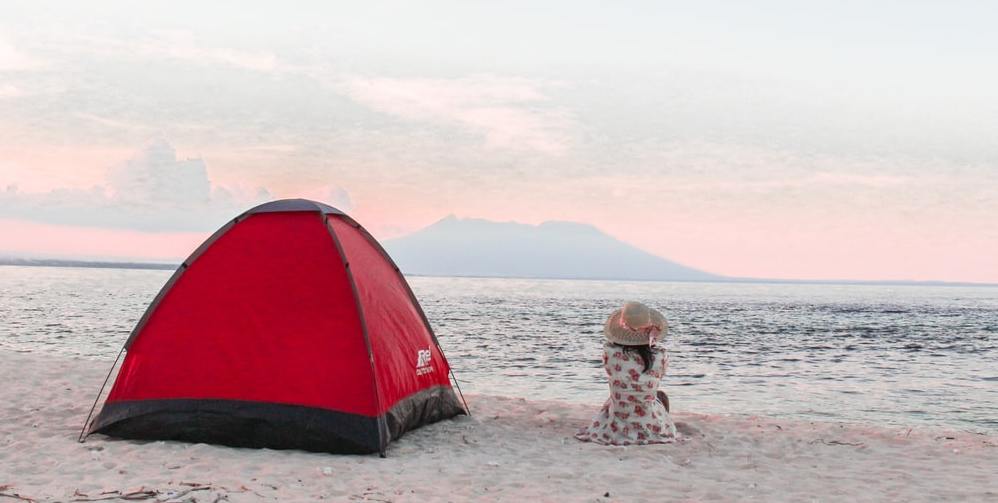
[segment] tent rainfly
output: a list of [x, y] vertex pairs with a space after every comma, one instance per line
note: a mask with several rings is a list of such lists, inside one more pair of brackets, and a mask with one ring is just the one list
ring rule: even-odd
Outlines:
[[369, 233], [340, 210], [306, 199], [272, 201], [249, 210], [219, 229], [180, 266], [148, 308], [123, 347], [125, 358], [101, 410], [85, 432], [135, 439], [154, 439], [341, 453], [384, 453], [390, 441], [417, 427], [465, 413], [451, 386], [449, 365], [422, 310], [397, 266]]

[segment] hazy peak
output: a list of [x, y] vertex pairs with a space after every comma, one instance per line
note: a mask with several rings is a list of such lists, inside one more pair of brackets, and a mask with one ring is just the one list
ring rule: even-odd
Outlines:
[[412, 274], [455, 276], [476, 276], [661, 280], [701, 280], [718, 278], [711, 274], [684, 266], [649, 253], [612, 237], [590, 224], [567, 221], [548, 221], [535, 225], [512, 222], [499, 222], [476, 218], [463, 218], [450, 215], [415, 233], [385, 242], [385, 246], [404, 272]]

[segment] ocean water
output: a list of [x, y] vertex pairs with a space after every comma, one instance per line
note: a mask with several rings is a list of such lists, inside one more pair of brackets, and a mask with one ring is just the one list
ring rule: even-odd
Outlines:
[[[671, 324], [664, 343], [670, 354], [670, 370], [663, 384], [675, 409], [708, 413], [732, 413], [916, 427], [929, 426], [998, 434], [998, 287], [687, 283], [410, 277], [410, 282], [439, 338], [464, 391], [589, 403], [596, 407], [608, 393], [600, 362], [602, 323], [610, 312], [628, 299], [640, 300], [663, 311]], [[171, 273], [167, 271], [31, 267], [0, 267], [0, 349], [82, 356], [107, 369], [137, 320]]]

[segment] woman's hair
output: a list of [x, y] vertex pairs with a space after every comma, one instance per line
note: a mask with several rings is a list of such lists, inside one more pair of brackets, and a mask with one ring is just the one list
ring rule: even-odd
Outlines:
[[625, 351], [637, 353], [642, 359], [644, 367], [643, 372], [647, 372], [652, 368], [654, 361], [654, 356], [653, 351], [649, 345], [626, 346], [622, 346]]

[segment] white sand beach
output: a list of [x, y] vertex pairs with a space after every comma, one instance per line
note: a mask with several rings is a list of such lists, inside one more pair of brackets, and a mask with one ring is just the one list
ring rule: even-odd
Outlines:
[[688, 436], [678, 444], [635, 447], [607, 447], [575, 441], [571, 435], [599, 407], [478, 395], [468, 396], [473, 414], [414, 431], [391, 445], [388, 458], [232, 448], [200, 444], [123, 441], [94, 434], [82, 445], [75, 440], [109, 362], [0, 351], [0, 501], [249, 501], [569, 501], [998, 501], [998, 438], [962, 432], [785, 420], [778, 418], [709, 415], [684, 411], [674, 415]]

